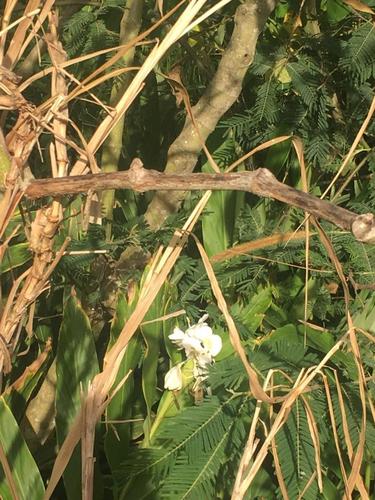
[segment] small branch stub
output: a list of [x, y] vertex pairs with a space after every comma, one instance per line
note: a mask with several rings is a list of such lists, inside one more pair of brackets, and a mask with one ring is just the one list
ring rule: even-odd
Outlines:
[[374, 214], [368, 213], [367, 214], [359, 215], [356, 217], [352, 224], [351, 230], [356, 239], [365, 243], [375, 243], [375, 219]]

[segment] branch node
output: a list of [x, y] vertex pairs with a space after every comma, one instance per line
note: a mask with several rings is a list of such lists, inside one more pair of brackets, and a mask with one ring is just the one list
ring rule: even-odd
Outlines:
[[142, 162], [139, 158], [135, 158], [132, 162], [129, 168], [129, 173], [128, 171], [129, 176], [128, 178], [133, 190], [138, 191], [143, 191], [144, 182], [144, 178], [146, 173]]

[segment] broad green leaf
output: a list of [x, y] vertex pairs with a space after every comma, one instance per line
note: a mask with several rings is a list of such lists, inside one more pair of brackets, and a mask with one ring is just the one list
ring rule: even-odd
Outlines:
[[249, 489], [245, 498], [249, 499], [260, 498], [269, 498], [271, 497], [276, 498], [275, 486], [272, 481], [272, 478], [269, 471], [268, 472], [265, 468], [261, 468], [255, 477]]
[[[297, 329], [294, 324], [288, 324], [284, 326], [279, 328], [278, 328], [266, 337], [263, 339], [262, 343], [274, 343], [278, 341], [287, 341], [292, 344], [296, 344], [301, 343], [299, 338]], [[303, 336], [302, 339], [303, 341]]]
[[218, 326], [213, 325], [213, 330], [214, 334], [218, 335], [221, 337], [222, 341], [222, 348], [221, 350], [215, 358], [215, 361], [220, 361], [230, 356], [234, 353], [234, 349], [229, 336], [228, 328], [223, 328], [219, 326]]
[[51, 359], [51, 343], [48, 343], [45, 349], [31, 365], [27, 366], [22, 375], [8, 388], [4, 394], [4, 399], [11, 409], [12, 412], [17, 421], [20, 421], [24, 413], [26, 407], [34, 391], [45, 376], [49, 367]]
[[0, 273], [4, 273], [10, 270], [18, 267], [24, 264], [30, 260], [32, 256], [29, 247], [29, 243], [25, 242], [9, 246], [6, 251], [4, 256], [0, 264]]
[[373, 334], [375, 333], [375, 294], [370, 295], [366, 295], [362, 294], [362, 300], [364, 301], [364, 305], [361, 311], [353, 315], [353, 322], [356, 327], [361, 328], [370, 332]]
[[138, 216], [137, 195], [134, 191], [128, 190], [122, 190], [117, 192], [116, 193], [116, 200], [120, 205], [124, 215], [127, 221], [129, 221]]
[[[23, 438], [18, 425], [8, 405], [2, 396], [0, 399], [0, 443], [8, 462], [17, 490], [18, 498], [22, 500], [42, 500], [44, 495], [44, 486], [41, 476], [33, 458]], [[2, 468], [0, 466], [0, 497], [4, 500], [10, 500], [13, 498]]]
[[[142, 387], [147, 409], [147, 417], [144, 424], [145, 440], [145, 444], [149, 443], [150, 432], [152, 421], [152, 407], [157, 400], [157, 371], [160, 348], [163, 332], [163, 326], [161, 321], [142, 326], [141, 330], [146, 346], [142, 370]], [[152, 320], [165, 315], [164, 300], [165, 291], [167, 287], [164, 284], [144, 318], [144, 322]]]
[[350, 10], [339, 0], [326, 0], [326, 10], [327, 16], [330, 22], [334, 22], [335, 23], [341, 21], [350, 14]]
[[[306, 329], [304, 325], [299, 325], [298, 327], [299, 334], [302, 339], [305, 334], [306, 336], [308, 345], [325, 354], [335, 345], [338, 339], [331, 333], [327, 331], [321, 332], [308, 327]], [[337, 351], [330, 359], [335, 363], [340, 364], [346, 368], [350, 377], [354, 380], [357, 378], [357, 369], [352, 355], [342, 351]]]
[[[82, 396], [86, 391], [89, 383], [99, 371], [94, 340], [89, 320], [78, 300], [72, 295], [65, 304], [62, 324], [60, 330], [56, 361], [57, 382], [56, 391], [56, 430], [58, 446], [61, 446], [81, 406]], [[69, 499], [81, 499], [81, 467], [80, 452], [77, 446], [63, 475], [66, 492]]]
[[[288, 311], [288, 320], [303, 320], [305, 313], [305, 287], [303, 287], [298, 294], [292, 301], [291, 306]], [[307, 284], [308, 294], [307, 314], [307, 318], [311, 317], [313, 307], [315, 303], [319, 296], [320, 290], [320, 283], [316, 279], [310, 278]]]
[[[106, 410], [107, 432], [105, 438], [105, 445], [106, 455], [113, 472], [120, 466], [119, 465], [126, 457], [131, 437], [131, 425], [130, 419], [134, 418], [134, 402], [137, 397], [134, 388], [134, 371], [140, 361], [142, 354], [142, 340], [137, 333], [130, 341], [128, 345], [117, 375], [114, 387], [119, 383], [132, 371], [121, 388], [111, 400]], [[119, 294], [115, 315], [111, 327], [109, 344], [107, 350], [111, 348], [118, 338], [122, 330], [134, 307], [136, 300], [128, 303], [123, 294]]]
[[252, 296], [249, 302], [243, 306], [242, 310], [240, 314], [241, 321], [252, 331], [254, 331], [258, 329], [262, 323], [264, 317], [267, 310], [270, 306], [272, 302], [272, 291], [270, 287], [269, 287], [262, 290], [258, 293]]
[[150, 432], [150, 442], [155, 436], [160, 426], [165, 419], [172, 417], [180, 413], [182, 409], [192, 405], [192, 399], [189, 390], [193, 382], [193, 360], [188, 360], [183, 364], [181, 369], [182, 381], [182, 389], [176, 392], [165, 390], [164, 391], [159, 403], [157, 413]]
[[178, 350], [173, 342], [169, 339], [169, 335], [173, 333], [174, 328], [176, 325], [176, 319], [170, 319], [163, 322], [163, 335], [165, 348], [172, 365], [176, 365], [183, 360], [183, 356], [182, 351]]
[[[206, 207], [206, 210], [202, 218], [202, 229], [204, 245], [206, 252], [210, 256], [225, 250], [233, 244], [233, 237], [236, 218], [244, 204], [244, 192], [226, 191], [214, 191], [211, 195]], [[220, 155], [221, 150], [225, 151], [232, 143], [232, 139], [226, 139], [214, 153], [214, 158], [217, 159]], [[214, 171], [208, 162], [202, 166], [202, 172], [213, 173]]]

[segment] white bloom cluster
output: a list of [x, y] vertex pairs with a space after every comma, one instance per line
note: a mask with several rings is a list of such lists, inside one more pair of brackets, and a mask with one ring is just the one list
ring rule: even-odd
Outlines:
[[[192, 359], [194, 363], [193, 375], [196, 380], [196, 386], [200, 385], [203, 380], [207, 377], [207, 370], [209, 365], [214, 361], [214, 357], [221, 351], [222, 345], [222, 341], [220, 336], [213, 334], [212, 330], [205, 321], [209, 315], [204, 315], [197, 323], [191, 326], [184, 332], [180, 328], [176, 327], [173, 332], [169, 337], [173, 343], [177, 345], [179, 349], [184, 349], [187, 359]], [[180, 390], [182, 387], [182, 375], [181, 368], [184, 362], [182, 362], [170, 369], [166, 374], [164, 387], [169, 390]]]

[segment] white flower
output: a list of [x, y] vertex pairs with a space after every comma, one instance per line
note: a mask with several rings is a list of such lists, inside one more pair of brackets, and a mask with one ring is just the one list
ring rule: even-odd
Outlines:
[[203, 355], [204, 353], [204, 349], [199, 339], [186, 335], [182, 342], [181, 341], [181, 346], [184, 348], [187, 358], [195, 358], [196, 356]]
[[222, 348], [222, 340], [220, 336], [213, 334], [211, 329], [211, 335], [208, 335], [204, 338], [201, 341], [206, 351], [210, 353], [212, 357], [214, 357], [218, 355]]
[[209, 315], [204, 315], [198, 322], [198, 323], [191, 326], [184, 332], [180, 329], [176, 327], [173, 332], [169, 337], [180, 349], [184, 349], [187, 358], [194, 359], [198, 366], [207, 370], [207, 366], [213, 362], [213, 358], [222, 350], [222, 341], [220, 336], [213, 334], [212, 330], [205, 321]]
[[179, 363], [179, 364], [173, 367], [166, 373], [164, 381], [164, 385], [165, 389], [172, 391], [180, 390], [182, 387], [182, 380], [181, 363]]
[[[185, 332], [178, 327], [174, 328], [173, 333], [169, 335], [169, 339], [180, 349], [184, 349], [186, 357], [193, 360], [193, 374], [196, 381], [195, 386], [199, 386], [207, 378], [208, 372], [208, 366], [212, 364], [216, 355], [222, 350], [222, 341], [220, 336], [214, 334], [212, 330], [205, 321], [209, 315], [204, 315], [197, 323], [189, 326]], [[183, 362], [169, 370], [165, 377], [165, 388], [171, 390], [180, 390], [182, 387], [182, 381], [181, 366]]]
[[169, 337], [173, 342], [177, 344], [185, 337], [185, 333], [180, 329], [177, 327], [175, 327], [173, 332]]
[[190, 336], [200, 340], [204, 340], [204, 339], [209, 337], [209, 336], [213, 335], [212, 329], [205, 323], [198, 323], [192, 326], [191, 326], [187, 329], [185, 333]]

